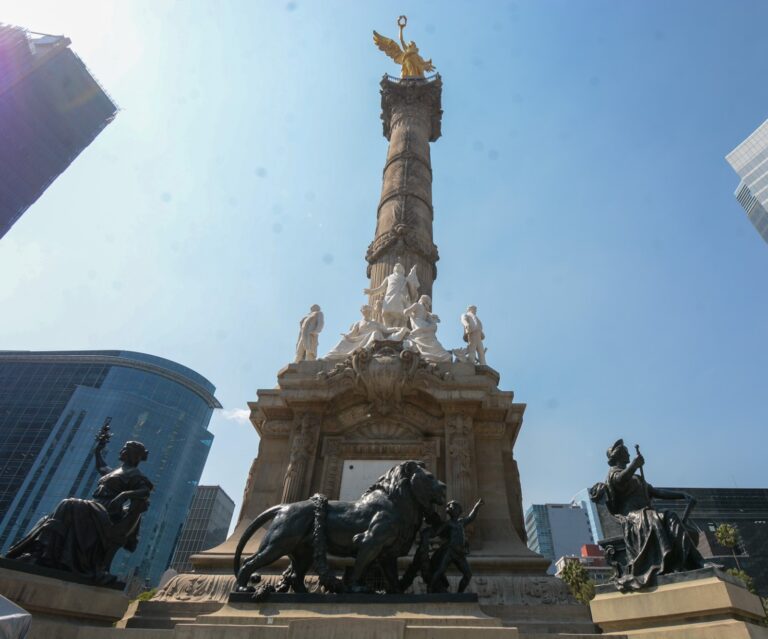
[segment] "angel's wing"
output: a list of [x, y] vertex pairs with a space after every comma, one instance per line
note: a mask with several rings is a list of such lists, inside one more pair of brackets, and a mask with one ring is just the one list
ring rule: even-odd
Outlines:
[[373, 33], [373, 38], [374, 42], [378, 48], [394, 60], [397, 64], [402, 64], [403, 60], [403, 52], [400, 46], [393, 40], [381, 35], [374, 30]]
[[426, 72], [430, 72], [435, 70], [435, 68], [431, 60], [432, 59], [429, 59], [425, 61], [424, 71], [425, 70]]

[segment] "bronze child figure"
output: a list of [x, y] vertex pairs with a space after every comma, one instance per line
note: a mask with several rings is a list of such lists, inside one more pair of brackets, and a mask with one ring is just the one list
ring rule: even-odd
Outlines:
[[471, 579], [472, 575], [466, 556], [469, 550], [465, 531], [465, 527], [474, 521], [480, 508], [485, 502], [480, 498], [466, 517], [460, 517], [463, 507], [454, 499], [447, 504], [446, 509], [448, 519], [437, 527], [430, 536], [435, 537], [442, 537], [443, 541], [433, 557], [432, 564], [434, 568], [428, 588], [430, 592], [438, 592], [445, 583], [445, 572], [452, 563], [462, 574], [462, 578], [458, 586], [457, 592], [464, 592]]

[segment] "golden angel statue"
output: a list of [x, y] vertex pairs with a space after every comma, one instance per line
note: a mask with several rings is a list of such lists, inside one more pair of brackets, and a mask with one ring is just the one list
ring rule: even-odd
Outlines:
[[375, 45], [390, 57], [397, 63], [402, 65], [401, 78], [423, 78], [425, 72], [433, 71], [435, 67], [430, 60], [424, 60], [419, 54], [419, 50], [414, 41], [406, 43], [403, 38], [403, 30], [407, 23], [407, 16], [400, 16], [397, 21], [399, 28], [399, 37], [402, 48], [393, 40], [383, 36], [374, 30], [373, 35]]

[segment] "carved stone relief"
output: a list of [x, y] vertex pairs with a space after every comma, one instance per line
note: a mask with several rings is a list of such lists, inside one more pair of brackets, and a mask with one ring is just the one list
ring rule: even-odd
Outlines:
[[472, 499], [473, 460], [472, 429], [472, 417], [456, 413], [446, 417], [446, 447], [449, 464], [449, 473], [450, 481], [448, 485], [454, 499], [456, 499], [466, 508]]
[[285, 475], [281, 503], [291, 503], [305, 498], [304, 487], [307, 478], [309, 465], [314, 456], [319, 430], [319, 418], [311, 413], [305, 413], [295, 428], [292, 439], [289, 460]]
[[402, 422], [386, 420], [388, 421], [369, 421], [349, 430], [345, 433], [345, 437], [349, 439], [378, 440], [402, 440], [406, 439], [411, 440], [422, 438], [422, 433], [418, 428]]
[[226, 602], [235, 584], [235, 575], [201, 574], [188, 574], [184, 573], [171, 578], [167, 584], [154, 595], [153, 601], [215, 602]]
[[[481, 605], [523, 605], [527, 606], [577, 604], [570, 593], [566, 584], [561, 580], [555, 577], [513, 576], [480, 575], [474, 577], [467, 590], [478, 594]], [[421, 578], [417, 578], [412, 585], [412, 591], [417, 594], [426, 593], [426, 587]], [[449, 574], [448, 579], [450, 584], [449, 588], [454, 592], [460, 578]]]
[[474, 422], [474, 431], [476, 435], [488, 439], [502, 439], [506, 433], [506, 424], [503, 422]]
[[320, 373], [321, 378], [330, 380], [351, 379], [357, 391], [364, 395], [370, 403], [370, 410], [382, 415], [386, 415], [401, 407], [403, 396], [403, 389], [412, 378], [419, 365], [420, 358], [415, 352], [402, 350], [402, 343], [386, 342], [375, 342], [373, 348], [357, 351], [334, 367], [331, 371]]

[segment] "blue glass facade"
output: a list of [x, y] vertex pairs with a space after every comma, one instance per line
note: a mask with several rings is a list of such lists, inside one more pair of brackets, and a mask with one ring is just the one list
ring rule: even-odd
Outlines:
[[573, 497], [572, 502], [578, 504], [585, 511], [587, 515], [592, 536], [595, 541], [602, 540], [608, 536], [604, 534], [602, 524], [598, 510], [597, 505], [591, 501], [588, 488], [584, 488]]
[[528, 547], [538, 553], [552, 561], [548, 572], [554, 575], [556, 561], [563, 556], [579, 556], [581, 547], [585, 544], [594, 543], [589, 524], [589, 514], [578, 504], [574, 502], [569, 504], [534, 504], [526, 511], [525, 520]]
[[213, 548], [226, 540], [234, 510], [235, 504], [222, 488], [218, 486], [198, 486], [187, 518], [179, 540], [176, 546], [173, 558], [170, 567], [180, 573], [193, 571], [193, 567], [189, 559], [193, 554]]
[[141, 469], [155, 485], [149, 510], [143, 517], [139, 545], [134, 553], [120, 551], [113, 562], [112, 572], [125, 580], [142, 579], [154, 585], [169, 563], [214, 438], [207, 428], [213, 409], [220, 407], [213, 395], [215, 388], [204, 377], [176, 363], [150, 355], [121, 351], [52, 353], [0, 352], [0, 549], [2, 553], [66, 496], [89, 497], [98, 479], [92, 456], [95, 435], [107, 417], [111, 417], [112, 440], [106, 451], [107, 464], [117, 465], [117, 454], [124, 440], [140, 440], [148, 447], [149, 457]]
[[20, 28], [0, 24], [0, 123], [0, 165], [3, 169], [0, 173], [0, 239], [26, 210], [116, 116], [117, 108], [70, 47], [70, 40], [65, 37], [29, 33]]
[[552, 539], [552, 533], [546, 506], [542, 505], [534, 504], [525, 512], [525, 521], [527, 540], [527, 544], [530, 549], [553, 561], [554, 561], [554, 547]]

